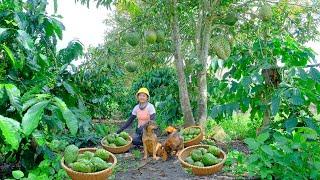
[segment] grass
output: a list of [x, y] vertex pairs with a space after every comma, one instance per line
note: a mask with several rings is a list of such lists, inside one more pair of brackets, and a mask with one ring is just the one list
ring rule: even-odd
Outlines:
[[260, 126], [261, 122], [261, 120], [254, 119], [252, 120], [250, 119], [250, 115], [246, 113], [234, 113], [232, 116], [223, 120], [218, 123], [214, 120], [212, 119], [208, 119], [207, 124], [207, 128], [208, 134], [216, 133], [214, 132], [210, 132], [210, 130], [214, 129], [214, 127], [218, 125], [223, 128], [223, 130], [227, 133], [230, 138], [234, 140], [237, 139], [241, 140], [250, 137], [255, 137], [256, 132], [256, 128]]

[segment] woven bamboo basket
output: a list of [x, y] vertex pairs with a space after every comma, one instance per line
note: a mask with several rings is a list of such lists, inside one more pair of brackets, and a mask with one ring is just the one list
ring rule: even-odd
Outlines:
[[182, 167], [189, 168], [190, 168], [193, 174], [196, 175], [201, 176], [210, 175], [220, 171], [222, 169], [227, 157], [224, 151], [220, 150], [219, 158], [222, 158], [222, 161], [219, 163], [212, 166], [204, 167], [200, 167], [192, 165], [184, 161], [190, 154], [192, 150], [203, 147], [207, 149], [210, 146], [208, 145], [193, 145], [195, 146], [191, 146], [184, 149], [179, 153], [178, 158], [182, 166]]
[[[77, 172], [73, 170], [64, 164], [64, 158], [61, 159], [61, 164], [63, 168], [67, 173], [72, 180], [105, 180], [110, 176], [112, 175], [112, 171], [115, 166], [117, 162], [117, 159], [111, 152], [109, 157], [108, 162], [112, 163], [112, 166], [107, 169], [97, 172], [91, 173], [87, 173]], [[98, 149], [96, 148], [81, 148], [79, 151], [79, 153], [81, 153], [85, 151], [89, 151], [94, 152]]]
[[190, 126], [184, 129], [195, 128], [200, 128], [200, 130], [201, 130], [199, 135], [193, 139], [192, 139], [188, 141], [184, 141], [184, 147], [186, 147], [194, 145], [201, 144], [199, 143], [203, 140], [204, 136], [203, 131], [201, 127], [202, 126]]
[[129, 136], [129, 143], [123, 146], [113, 147], [107, 146], [107, 145], [103, 143], [105, 138], [107, 137], [105, 137], [101, 140], [101, 144], [104, 148], [105, 149], [115, 154], [120, 154], [128, 151], [132, 145], [132, 138], [133, 137]]

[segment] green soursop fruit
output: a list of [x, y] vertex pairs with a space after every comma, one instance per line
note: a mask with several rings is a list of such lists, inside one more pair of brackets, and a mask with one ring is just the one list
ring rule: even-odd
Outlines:
[[90, 160], [93, 156], [94, 158], [94, 153], [89, 151], [86, 151], [83, 153], [87, 160], [88, 158]]
[[200, 128], [194, 128], [193, 131], [193, 135], [197, 135], [195, 136], [199, 135], [201, 131]]
[[139, 34], [134, 32], [131, 32], [126, 35], [126, 40], [128, 43], [129, 44], [132, 46], [134, 46], [138, 45], [140, 39]]
[[125, 67], [128, 72], [132, 72], [131, 73], [136, 71], [138, 67], [137, 66], [135, 62], [130, 61], [125, 63]]
[[103, 142], [103, 144], [108, 146], [110, 144], [107, 139], [104, 139]]
[[121, 137], [117, 137], [115, 141], [115, 144], [118, 146], [123, 146], [127, 144], [128, 143], [125, 139]]
[[145, 38], [147, 42], [151, 44], [155, 43], [157, 39], [157, 35], [155, 31], [151, 30], [147, 31], [145, 33]]
[[110, 156], [109, 152], [107, 150], [103, 149], [97, 149], [95, 153], [95, 157], [98, 157], [104, 160], [108, 160]]
[[193, 151], [192, 149], [191, 156], [194, 161], [200, 161], [202, 158], [202, 154], [201, 150], [197, 149], [194, 149]]
[[223, 21], [224, 21], [224, 23], [231, 26], [235, 25], [238, 20], [237, 15], [234, 13], [231, 13], [227, 14]]
[[163, 31], [157, 31], [156, 34], [157, 37], [156, 40], [157, 43], [160, 43], [164, 42], [165, 39], [165, 35]]
[[81, 159], [91, 160], [88, 158], [90, 157], [88, 157], [84, 154], [79, 154], [77, 158], [77, 162], [78, 161]]
[[68, 163], [68, 167], [72, 169], [74, 169], [74, 163], [70, 163], [69, 165]]
[[191, 156], [189, 156], [185, 159], [185, 163], [186, 161], [187, 163], [192, 165], [193, 163], [194, 165], [194, 161]]
[[220, 149], [218, 147], [211, 145], [213, 146], [209, 146], [208, 151], [208, 153], [210, 153], [216, 156], [218, 156], [220, 153]]
[[190, 131], [189, 129], [184, 129], [183, 131], [183, 135], [189, 135]]
[[204, 164], [202, 162], [198, 161], [196, 162], [192, 165], [200, 167], [204, 167]]
[[95, 168], [97, 170], [95, 171], [100, 171], [108, 168], [109, 167], [107, 162], [98, 157], [93, 157], [91, 160], [91, 162]]
[[203, 148], [199, 148], [199, 149], [202, 153], [203, 155], [207, 153], [207, 149]]
[[73, 145], [70, 145], [66, 147], [64, 153], [64, 159], [67, 165], [68, 164], [69, 164], [75, 161], [76, 161], [77, 157], [79, 153], [79, 148], [77, 146]]
[[202, 163], [206, 166], [211, 166], [218, 163], [219, 161], [217, 157], [210, 153], [206, 153], [203, 157], [202, 159]]
[[211, 46], [213, 51], [220, 59], [225, 60], [229, 57], [231, 53], [231, 49], [230, 44], [227, 38], [223, 36], [217, 36], [212, 39], [212, 46]]
[[271, 6], [267, 4], [263, 5], [262, 5], [259, 10], [259, 18], [263, 20], [263, 21], [267, 21], [271, 19], [273, 14]]
[[129, 139], [129, 134], [128, 133], [123, 131], [123, 132], [120, 133], [119, 136], [127, 140]]
[[115, 140], [115, 134], [108, 134], [106, 138], [109, 143], [113, 143]]
[[73, 170], [79, 172], [88, 173], [92, 172], [92, 170], [90, 166], [90, 165], [80, 162], [77, 162], [73, 163]]
[[113, 143], [108, 146], [112, 147], [117, 147], [116, 144]]
[[86, 159], [82, 158], [84, 159], [77, 159], [76, 163], [77, 162], [80, 162], [86, 164], [90, 164], [90, 160]]

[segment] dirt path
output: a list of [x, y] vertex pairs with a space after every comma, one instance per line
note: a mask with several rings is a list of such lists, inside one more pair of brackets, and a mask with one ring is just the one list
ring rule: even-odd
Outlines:
[[130, 179], [139, 180], [164, 180], [168, 179], [179, 180], [189, 179], [193, 180], [204, 179], [202, 180], [209, 179], [235, 179], [222, 173], [218, 173], [214, 175], [202, 177], [192, 175], [182, 168], [179, 161], [176, 157], [171, 158], [167, 161], [161, 161], [163, 160], [154, 161], [150, 156], [147, 161], [139, 160], [141, 159], [136, 159], [129, 153], [125, 153], [127, 154], [117, 155], [119, 164], [116, 169], [117, 171], [115, 177], [116, 180], [126, 180]]
[[[118, 164], [115, 170], [116, 171], [114, 179], [119, 180], [126, 180], [130, 179], [139, 180], [164, 180], [168, 179], [177, 180], [183, 180], [187, 179], [194, 180], [205, 180], [214, 179], [223, 180], [236, 179], [235, 177], [229, 174], [222, 172], [213, 175], [200, 177], [201, 176], [195, 176], [187, 171], [181, 167], [180, 163], [177, 157], [172, 157], [167, 161], [163, 161], [161, 160], [155, 161], [149, 156], [147, 161], [142, 161], [142, 149], [132, 148], [128, 153], [116, 155], [118, 160]], [[225, 144], [217, 144], [217, 146], [221, 148], [226, 152], [230, 149], [235, 149], [243, 152], [248, 154], [248, 150], [242, 141], [233, 141], [227, 145]], [[135, 154], [140, 154], [140, 156], [134, 155]]]

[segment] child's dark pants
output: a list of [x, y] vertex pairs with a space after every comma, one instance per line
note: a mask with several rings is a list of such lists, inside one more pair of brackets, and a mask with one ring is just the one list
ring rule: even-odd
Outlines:
[[142, 140], [143, 131], [143, 127], [140, 127], [136, 129], [136, 132], [133, 137], [133, 145], [138, 146], [139, 146], [143, 145]]

